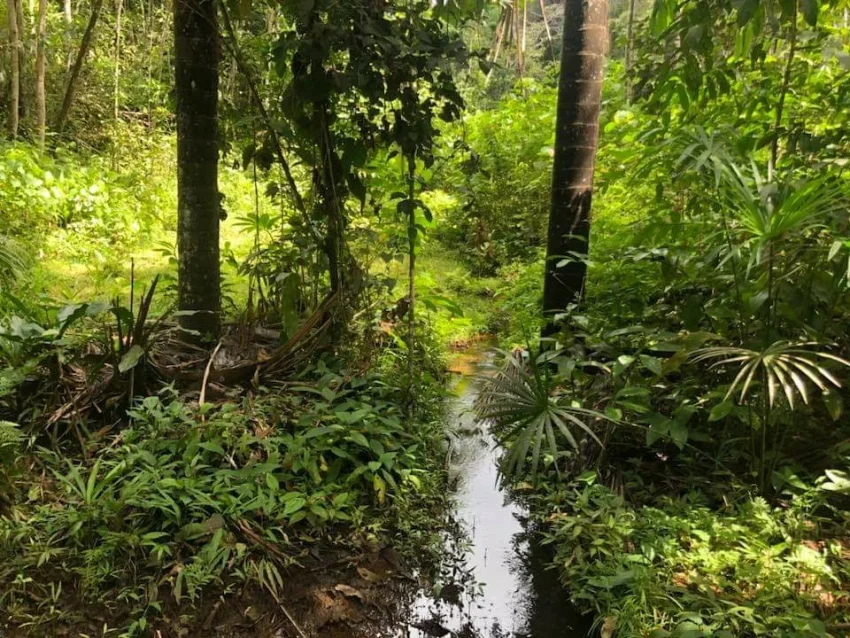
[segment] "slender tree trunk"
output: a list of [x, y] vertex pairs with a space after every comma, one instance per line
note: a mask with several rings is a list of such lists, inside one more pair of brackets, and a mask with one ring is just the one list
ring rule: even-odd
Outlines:
[[94, 0], [89, 21], [69, 76], [63, 100], [57, 120], [56, 132], [61, 134], [67, 122], [76, 92], [83, 64], [92, 43], [96, 26], [103, 4], [103, 0]]
[[636, 6], [636, 0], [629, 0], [629, 11], [626, 48], [625, 57], [625, 73], [626, 95], [626, 103], [631, 104], [633, 97], [633, 78], [632, 78], [634, 35], [634, 26]]
[[550, 52], [551, 58], [554, 62], [555, 54], [554, 45], [546, 11], [545, 0], [539, 0], [541, 15], [547, 37], [547, 41]]
[[490, 57], [490, 61], [493, 66], [488, 70], [485, 80], [485, 85], [489, 83], [494, 67], [498, 59], [504, 39], [509, 28], [509, 13], [510, 9], [507, 7], [503, 7], [496, 29], [494, 46]]
[[7, 0], [7, 8], [9, 32], [10, 63], [11, 67], [10, 72], [11, 85], [10, 90], [10, 98], [8, 118], [8, 126], [10, 138], [14, 140], [17, 139], [19, 124], [20, 94], [20, 64], [19, 37], [16, 4], [19, 0]]
[[522, 37], [521, 33], [522, 27], [520, 23], [519, 7], [518, 4], [519, 0], [514, 0], [512, 13], [513, 15], [514, 40], [517, 57], [517, 71], [520, 76], [522, 76], [524, 71], [524, 55], [522, 45]]
[[113, 98], [113, 155], [112, 160], [113, 170], [117, 169], [118, 157], [118, 150], [117, 137], [119, 118], [120, 95], [121, 55], [121, 41], [122, 35], [121, 28], [121, 24], [123, 8], [123, 0], [116, 0], [115, 36], [114, 55], [114, 75]]
[[46, 102], [45, 79], [45, 63], [47, 0], [39, 0], [37, 45], [36, 60], [36, 95], [37, 117], [37, 133], [39, 146], [44, 149], [46, 137]]
[[544, 286], [544, 312], [550, 321], [543, 334], [550, 335], [557, 331], [552, 317], [579, 300], [583, 294], [586, 272], [586, 255], [588, 251], [593, 177], [598, 138], [598, 124], [607, 40], [607, 0], [566, 0], [565, 9], [559, 87], [551, 209], [549, 221], [546, 270]]
[[19, 92], [19, 120], [27, 114], [27, 106], [26, 102], [27, 96], [25, 91], [28, 86], [26, 77], [27, 73], [27, 31], [23, 8], [23, 0], [15, 0], [15, 4], [18, 40], [17, 44], [18, 52]]
[[179, 322], [184, 329], [195, 331], [203, 338], [217, 338], [220, 330], [221, 295], [220, 290], [219, 236], [218, 145], [218, 118], [219, 50], [217, 16], [214, 0], [176, 0], [174, 14], [176, 119], [177, 123], [178, 233], [178, 308], [184, 312]]
[[408, 270], [409, 284], [408, 298], [409, 302], [408, 313], [408, 379], [411, 408], [413, 404], [413, 395], [415, 388], [414, 377], [416, 368], [415, 363], [415, 309], [416, 293], [415, 278], [416, 252], [415, 248], [417, 231], [416, 224], [416, 209], [414, 205], [415, 191], [415, 157], [411, 156], [408, 160], [408, 197], [410, 204], [408, 223], [409, 271]]
[[327, 222], [326, 252], [329, 260], [329, 274], [332, 292], [338, 292], [344, 285], [342, 268], [343, 250], [343, 222], [341, 212], [341, 199], [337, 191], [337, 180], [335, 176], [333, 143], [327, 123], [327, 114], [323, 111], [321, 128], [324, 141], [321, 147], [323, 157], [322, 161], [324, 177], [323, 192], [322, 198]]
[[523, 17], [522, 30], [521, 49], [524, 57], [527, 47], [527, 28], [528, 6], [528, 0], [523, 0]]
[[505, 34], [508, 18], [508, 8], [503, 8], [498, 22], [496, 28], [494, 45], [489, 58], [491, 62], [495, 63], [501, 50], [502, 42]]
[[67, 52], [66, 59], [66, 72], [70, 72], [73, 61], [73, 54], [71, 48], [71, 34], [73, 22], [72, 5], [71, 0], [63, 0], [63, 11], [65, 23], [64, 40], [65, 48]]
[[767, 178], [769, 182], [773, 181], [778, 160], [778, 153], [785, 100], [790, 87], [793, 63], [795, 56], [797, 40], [797, 30], [798, 12], [797, 3], [794, 1], [792, 12], [789, 37], [789, 49], [783, 76], [783, 80], [776, 108], [775, 118], [770, 147], [770, 155], [768, 165]]

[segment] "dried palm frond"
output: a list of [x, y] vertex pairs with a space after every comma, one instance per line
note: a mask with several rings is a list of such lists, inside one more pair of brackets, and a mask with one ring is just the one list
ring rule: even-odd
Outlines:
[[810, 348], [820, 345], [814, 342], [796, 343], [777, 341], [761, 352], [740, 347], [710, 347], [695, 351], [691, 357], [694, 362], [702, 362], [720, 359], [712, 364], [710, 368], [735, 364], [740, 367], [728, 390], [724, 400], [728, 399], [740, 388], [739, 402], [744, 402], [760, 372], [765, 383], [769, 404], [772, 408], [776, 399], [777, 389], [781, 388], [793, 410], [797, 394], [807, 405], [809, 398], [809, 381], [823, 392], [828, 392], [830, 385], [841, 388], [841, 383], [823, 362], [834, 362], [850, 368], [850, 362], [830, 353]]

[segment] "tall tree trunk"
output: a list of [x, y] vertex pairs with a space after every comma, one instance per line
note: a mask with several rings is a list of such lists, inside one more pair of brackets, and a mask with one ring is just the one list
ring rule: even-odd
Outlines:
[[598, 138], [598, 123], [607, 40], [607, 0], [567, 0], [565, 6], [559, 87], [551, 209], [549, 221], [546, 269], [544, 287], [544, 312], [549, 320], [543, 335], [550, 335], [557, 331], [552, 316], [581, 299], [584, 288], [589, 241], [592, 186]]
[[46, 137], [46, 102], [45, 79], [45, 60], [46, 32], [47, 0], [39, 0], [37, 44], [36, 59], [36, 95], [37, 117], [37, 133], [39, 146], [44, 149]]
[[636, 6], [636, 0], [629, 0], [629, 11], [626, 48], [625, 57], [625, 73], [626, 95], [626, 103], [631, 104], [633, 97], [633, 80], [632, 76], [634, 39], [634, 26]]
[[217, 143], [218, 125], [219, 44], [216, 6], [214, 0], [176, 0], [174, 22], [175, 39], [178, 201], [178, 309], [185, 312], [180, 321], [182, 328], [195, 331], [206, 337], [217, 337], [220, 330], [221, 295], [220, 290], [219, 235], [218, 147]]
[[103, 4], [103, 0], [94, 0], [89, 21], [69, 76], [63, 100], [57, 120], [56, 132], [61, 134], [67, 122], [76, 92], [82, 67], [93, 40], [95, 29]]
[[19, 0], [7, 0], [7, 8], [9, 32], [10, 64], [10, 77], [11, 81], [8, 120], [9, 135], [13, 140], [17, 138], [19, 123], [20, 95], [20, 64], [19, 37], [16, 4]]

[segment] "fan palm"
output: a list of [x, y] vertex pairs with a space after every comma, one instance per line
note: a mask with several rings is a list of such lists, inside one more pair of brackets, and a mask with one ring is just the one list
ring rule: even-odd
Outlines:
[[671, 148], [680, 153], [676, 163], [676, 169], [700, 173], [713, 180], [718, 203], [725, 214], [729, 215], [733, 229], [744, 235], [743, 241], [756, 243], [755, 259], [760, 259], [762, 250], [766, 244], [790, 233], [799, 233], [819, 227], [829, 217], [846, 214], [848, 202], [844, 186], [829, 175], [813, 179], [796, 180], [782, 184], [769, 182], [762, 175], [755, 161], [751, 159], [748, 167], [732, 158], [715, 135], [710, 136], [701, 128], [668, 142]]
[[477, 401], [476, 410], [478, 418], [489, 422], [499, 442], [507, 451], [500, 468], [503, 476], [520, 477], [531, 453], [530, 471], [534, 477], [539, 466], [541, 451], [545, 443], [554, 459], [562, 449], [558, 439], [564, 439], [573, 450], [579, 450], [581, 436], [586, 435], [602, 446], [601, 442], [588, 424], [591, 420], [607, 419], [605, 414], [568, 404], [565, 397], [557, 392], [557, 385], [549, 372], [549, 358], [543, 362], [533, 360], [526, 362], [509, 353], [502, 352], [506, 362], [493, 376], [485, 378], [484, 387]]
[[724, 401], [728, 399], [740, 389], [739, 403], [745, 401], [759, 373], [767, 387], [768, 406], [773, 407], [780, 387], [793, 410], [797, 394], [807, 405], [809, 398], [808, 381], [827, 393], [829, 385], [840, 387], [840, 382], [822, 363], [829, 361], [850, 367], [850, 362], [827, 352], [810, 349], [818, 344], [811, 342], [796, 344], [779, 340], [761, 352], [739, 347], [711, 347], [698, 350], [693, 353], [692, 360], [698, 362], [715, 361], [709, 368], [736, 364], [740, 367], [728, 390]]

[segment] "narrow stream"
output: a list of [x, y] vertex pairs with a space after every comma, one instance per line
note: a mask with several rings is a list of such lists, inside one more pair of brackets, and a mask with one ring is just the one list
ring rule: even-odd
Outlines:
[[585, 638], [590, 628], [590, 619], [581, 616], [571, 604], [554, 571], [546, 569], [548, 552], [533, 540], [527, 526], [526, 513], [499, 486], [497, 480], [498, 451], [491, 436], [474, 418], [473, 407], [481, 385], [473, 376], [480, 371], [488, 355], [473, 352], [466, 359], [468, 364], [457, 386], [453, 409], [456, 426], [448, 462], [451, 482], [454, 486], [455, 518], [467, 534], [461, 542], [456, 539], [447, 541], [443, 589], [436, 602], [431, 592], [423, 593], [414, 604], [409, 629], [404, 635], [414, 638], [445, 636], [454, 638]]

